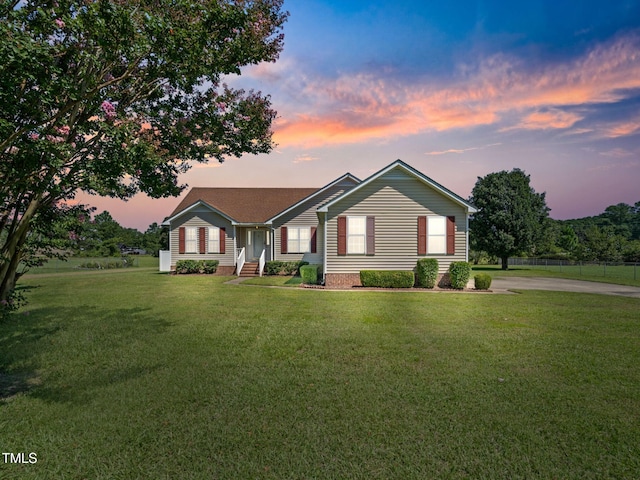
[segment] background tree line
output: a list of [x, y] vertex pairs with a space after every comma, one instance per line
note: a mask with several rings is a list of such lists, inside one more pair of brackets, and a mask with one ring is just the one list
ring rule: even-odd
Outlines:
[[168, 227], [163, 227], [154, 222], [143, 232], [136, 229], [123, 227], [114, 219], [107, 210], [91, 218], [87, 213], [82, 213], [76, 217], [75, 221], [70, 224], [60, 225], [57, 234], [61, 243], [65, 243], [66, 251], [72, 255], [96, 257], [111, 256], [118, 256], [124, 253], [131, 253], [131, 249], [142, 250], [146, 253], [157, 257], [159, 250], [168, 249]]
[[503, 270], [508, 267], [507, 261], [509, 257], [520, 256], [583, 261], [640, 262], [640, 202], [630, 205], [621, 203], [607, 207], [601, 215], [569, 220], [554, 220], [549, 217], [544, 193], [536, 193], [530, 185], [530, 178], [520, 169], [489, 174], [478, 178], [470, 199], [477, 209], [470, 222], [470, 233], [472, 250], [470, 258], [474, 263], [495, 263], [501, 258]]

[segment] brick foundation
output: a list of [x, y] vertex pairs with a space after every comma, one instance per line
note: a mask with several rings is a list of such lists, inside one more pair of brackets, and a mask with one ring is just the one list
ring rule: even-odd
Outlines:
[[331, 288], [350, 288], [354, 286], [361, 286], [359, 273], [335, 273], [331, 274], [325, 274], [325, 286]]
[[235, 266], [218, 266], [215, 275], [224, 276], [229, 276], [234, 274], [235, 272]]
[[[356, 286], [361, 286], [360, 277], [359, 273], [337, 273], [329, 274], [329, 273], [325, 275], [325, 286], [329, 288], [350, 288]], [[440, 288], [447, 289], [451, 288], [449, 273], [438, 274], [436, 285]]]

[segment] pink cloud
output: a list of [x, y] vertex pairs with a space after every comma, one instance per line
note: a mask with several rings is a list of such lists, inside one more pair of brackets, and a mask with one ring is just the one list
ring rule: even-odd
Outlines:
[[626, 121], [607, 127], [604, 131], [604, 136], [610, 138], [614, 138], [631, 135], [635, 134], [640, 133], [640, 118], [637, 119]]
[[442, 151], [436, 151], [426, 152], [425, 155], [437, 155], [452, 154], [450, 153], [456, 154], [460, 154], [464, 153], [468, 151], [472, 151], [487, 148], [489, 147], [501, 145], [501, 143], [495, 143], [491, 144], [482, 146], [465, 148], [466, 149], [450, 149]]
[[527, 115], [515, 126], [502, 129], [504, 131], [514, 129], [527, 129], [532, 130], [545, 129], [565, 129], [571, 127], [577, 122], [585, 117], [570, 112], [566, 112], [558, 109], [550, 109], [546, 111], [536, 111]]
[[301, 154], [296, 157], [293, 161], [293, 163], [304, 163], [311, 162], [315, 161], [319, 159], [319, 157], [315, 157], [308, 154]]
[[[430, 131], [438, 131], [501, 124], [502, 131], [516, 128], [535, 129], [568, 129], [583, 118], [580, 114], [565, 111], [562, 107], [614, 102], [624, 99], [624, 89], [640, 88], [640, 36], [630, 35], [599, 46], [572, 62], [553, 65], [532, 73], [525, 63], [500, 55], [486, 59], [475, 66], [464, 66], [456, 77], [444, 83], [413, 85], [368, 74], [343, 75], [334, 80], [305, 78], [301, 94], [305, 100], [305, 107], [298, 103], [281, 111], [282, 118], [274, 125], [275, 139], [281, 146], [314, 146], [388, 139]], [[626, 135], [640, 130], [640, 120], [610, 131], [611, 136]]]

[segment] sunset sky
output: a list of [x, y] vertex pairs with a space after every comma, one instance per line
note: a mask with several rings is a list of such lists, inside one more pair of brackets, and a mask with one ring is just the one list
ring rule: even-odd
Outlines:
[[[546, 192], [551, 218], [564, 219], [600, 214], [609, 204], [640, 202], [640, 2], [635, 0], [583, 1], [436, 1], [284, 0], [290, 16], [285, 28], [285, 48], [278, 62], [245, 69], [241, 77], [227, 79], [229, 84], [268, 92], [279, 115], [274, 127], [276, 148], [271, 154], [231, 159], [222, 164], [197, 165], [180, 179], [190, 186], [321, 187], [348, 171], [362, 179], [399, 158], [463, 197], [468, 197], [479, 175], [519, 167], [529, 174], [535, 191]], [[79, 194], [80, 201], [110, 212], [121, 225], [145, 230], [151, 222], [161, 222], [179, 202], [178, 198], [154, 200], [139, 195], [127, 203]]]

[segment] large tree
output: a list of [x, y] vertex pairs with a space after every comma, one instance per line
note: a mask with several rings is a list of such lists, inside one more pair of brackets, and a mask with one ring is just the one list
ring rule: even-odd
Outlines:
[[223, 161], [226, 157], [252, 153], [268, 153], [272, 148], [271, 123], [275, 115], [267, 95], [233, 89], [221, 83], [225, 75], [240, 73], [241, 66], [276, 60], [283, 45], [282, 27], [288, 13], [282, 11], [282, 0], [0, 0], [0, 207], [0, 300], [6, 302], [15, 286], [17, 268], [26, 253], [25, 245], [36, 226], [46, 231], [46, 218], [54, 212], [64, 210], [64, 202], [72, 199], [78, 190], [126, 199], [141, 191], [154, 198], [178, 194], [182, 188], [177, 176], [188, 169], [190, 162]]
[[502, 259], [502, 269], [507, 269], [509, 256], [525, 253], [533, 253], [537, 242], [542, 236], [549, 210], [545, 201], [545, 193], [536, 193], [530, 185], [530, 178], [520, 169], [489, 174], [484, 177], [479, 177], [472, 191], [471, 201], [478, 210], [473, 216], [470, 222], [471, 235], [473, 248], [485, 251]]

